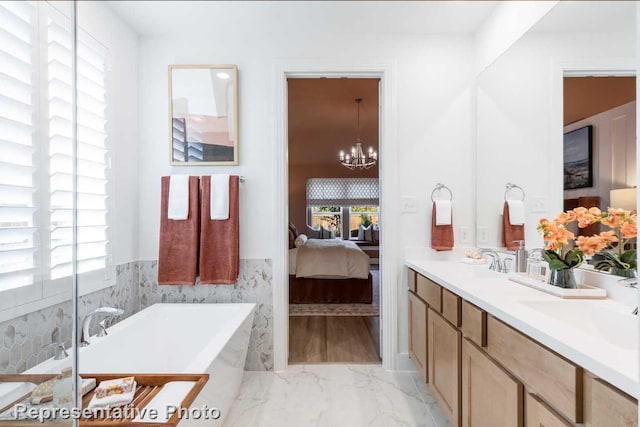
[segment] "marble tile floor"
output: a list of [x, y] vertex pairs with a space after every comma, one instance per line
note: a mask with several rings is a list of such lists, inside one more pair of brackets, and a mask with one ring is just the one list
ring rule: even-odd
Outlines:
[[238, 396], [226, 418], [225, 427], [342, 427], [393, 427], [397, 426], [434, 427], [449, 427], [444, 414], [437, 405], [435, 398], [417, 373], [385, 371], [380, 365], [344, 365], [324, 364], [320, 365], [292, 365], [284, 372], [245, 372]]

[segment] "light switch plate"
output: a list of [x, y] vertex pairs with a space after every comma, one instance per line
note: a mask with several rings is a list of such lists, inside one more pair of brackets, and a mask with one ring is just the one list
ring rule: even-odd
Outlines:
[[531, 212], [534, 213], [542, 213], [547, 211], [547, 198], [543, 196], [536, 196], [531, 198]]
[[466, 226], [463, 226], [458, 228], [459, 239], [460, 243], [470, 243], [470, 238], [471, 240], [470, 233], [470, 228]]
[[417, 213], [418, 211], [418, 202], [417, 197], [402, 197], [401, 202], [401, 212], [404, 213]]
[[477, 228], [478, 242], [479, 243], [488, 243], [489, 238], [488, 234], [488, 227], [484, 226], [480, 226]]

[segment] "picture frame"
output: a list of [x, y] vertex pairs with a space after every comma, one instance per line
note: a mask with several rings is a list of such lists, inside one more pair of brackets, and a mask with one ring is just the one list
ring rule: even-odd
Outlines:
[[239, 164], [238, 111], [238, 74], [236, 65], [169, 65], [168, 70], [169, 104], [169, 147], [170, 165], [175, 166], [202, 166], [211, 165], [226, 166]]
[[589, 188], [594, 186], [593, 171], [593, 125], [588, 125], [566, 133], [564, 134], [563, 155], [564, 190], [569, 190], [585, 188]]

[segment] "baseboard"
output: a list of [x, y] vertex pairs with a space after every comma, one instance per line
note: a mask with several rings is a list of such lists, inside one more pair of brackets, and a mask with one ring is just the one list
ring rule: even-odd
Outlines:
[[402, 371], [417, 372], [417, 370], [408, 353], [399, 353], [397, 357], [397, 361], [398, 371]]

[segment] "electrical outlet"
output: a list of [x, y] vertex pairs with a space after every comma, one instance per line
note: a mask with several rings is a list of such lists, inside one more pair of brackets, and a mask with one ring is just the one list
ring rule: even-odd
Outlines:
[[401, 212], [404, 213], [417, 213], [418, 211], [418, 201], [416, 197], [402, 197], [401, 204]]
[[488, 227], [484, 226], [480, 226], [477, 228], [478, 242], [478, 243], [482, 243], [484, 244], [488, 243], [489, 237]]
[[531, 212], [534, 213], [542, 213], [547, 211], [547, 198], [543, 196], [537, 196], [531, 198]]
[[466, 226], [462, 226], [464, 227], [459, 227], [458, 231], [460, 244], [461, 243], [470, 243], [470, 228]]

